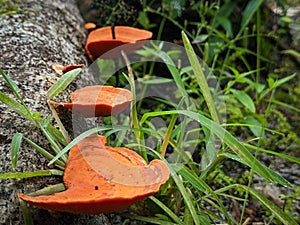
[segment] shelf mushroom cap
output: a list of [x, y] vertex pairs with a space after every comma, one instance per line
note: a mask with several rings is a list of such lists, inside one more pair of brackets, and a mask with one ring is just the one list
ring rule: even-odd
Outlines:
[[127, 208], [131, 205], [145, 198], [158, 192], [160, 186], [168, 180], [170, 171], [166, 164], [160, 160], [154, 160], [147, 164], [143, 158], [133, 151], [126, 148], [115, 148], [103, 145], [106, 141], [104, 137], [96, 135], [91, 135], [81, 141], [71, 149], [67, 163], [64, 176], [65, 191], [46, 196], [29, 196], [19, 193], [18, 196], [27, 203], [46, 209], [51, 210], [60, 211], [83, 214], [96, 214], [114, 212], [123, 210]]
[[100, 86], [89, 86], [79, 89], [70, 94], [71, 103], [60, 103], [52, 102], [56, 107], [60, 105], [73, 111], [73, 113], [78, 114], [83, 117], [92, 117], [107, 116], [116, 115], [120, 113], [126, 109], [128, 105], [132, 102], [133, 98], [132, 94], [129, 90], [121, 88], [117, 88], [112, 86], [104, 86], [98, 85]]
[[[109, 51], [122, 45], [124, 45], [124, 51], [128, 54], [133, 51], [142, 46], [143, 43], [141, 41], [149, 40], [152, 36], [152, 32], [145, 30], [140, 29], [126, 26], [118, 26], [112, 27], [104, 27], [94, 30], [89, 34], [86, 45], [86, 50], [91, 60], [95, 60], [96, 59], [105, 53]], [[120, 56], [120, 52], [110, 55], [112, 58]], [[130, 45], [125, 45], [126, 44], [132, 44]], [[114, 35], [111, 33], [114, 32]], [[111, 30], [114, 29], [114, 31]]]

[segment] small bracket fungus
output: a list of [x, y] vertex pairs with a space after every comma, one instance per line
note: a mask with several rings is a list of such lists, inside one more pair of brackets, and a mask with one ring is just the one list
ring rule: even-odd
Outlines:
[[72, 64], [65, 66], [58, 64], [52, 64], [51, 68], [58, 74], [61, 75], [67, 72], [75, 69], [84, 67], [84, 64]]
[[91, 22], [87, 23], [85, 23], [84, 28], [87, 30], [92, 30], [96, 28], [96, 24], [95, 24]]
[[[138, 42], [147, 40], [152, 37], [152, 32], [144, 30], [131, 27], [123, 26], [111, 26], [96, 29], [91, 32], [88, 37], [86, 45], [86, 50], [91, 60], [95, 60], [106, 52], [122, 45], [127, 44], [134, 44]], [[128, 47], [124, 51], [128, 53], [135, 50], [138, 47], [142, 47], [139, 45], [133, 45], [131, 46], [125, 46]]]
[[129, 90], [121, 88], [117, 88], [110, 86], [88, 86], [83, 88], [82, 88], [75, 91], [70, 95], [71, 103], [61, 103], [51, 102], [56, 106], [62, 105], [64, 107], [70, 109], [73, 113], [78, 114], [83, 117], [88, 117], [109, 116], [118, 114], [124, 110], [130, 104], [133, 99], [132, 93]]

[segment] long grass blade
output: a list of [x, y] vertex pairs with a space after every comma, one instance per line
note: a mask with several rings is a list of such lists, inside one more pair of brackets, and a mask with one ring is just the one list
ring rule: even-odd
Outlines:
[[261, 148], [245, 143], [244, 144], [247, 148], [252, 149], [257, 151], [262, 152], [273, 155], [275, 155], [281, 158], [284, 158], [290, 161], [291, 162], [296, 163], [300, 165], [300, 158], [299, 158], [292, 156], [284, 154], [283, 154], [279, 152], [274, 151]]
[[8, 173], [0, 174], [0, 179], [4, 179], [13, 178], [13, 179], [18, 178], [29, 178], [43, 176], [48, 176], [57, 175], [61, 176], [63, 175], [63, 171], [53, 169], [51, 170], [43, 170], [31, 172], [20, 172]]
[[184, 224], [176, 214], [171, 211], [173, 210], [171, 210], [164, 204], [156, 198], [154, 196], [150, 196], [149, 198], [162, 209], [169, 215], [169, 217], [173, 219], [173, 221], [180, 225], [184, 225]]
[[47, 93], [48, 98], [51, 99], [53, 98], [66, 88], [76, 77], [82, 70], [81, 68], [77, 68], [77, 69], [72, 70], [66, 73], [50, 88]]
[[[25, 137], [24, 136], [24, 140], [29, 144], [36, 150], [46, 158], [50, 161], [51, 160], [55, 157], [54, 156], [46, 150], [35, 143], [29, 139]], [[56, 160], [55, 164], [63, 168], [65, 168], [65, 163], [58, 159], [59, 160]]]
[[262, 204], [268, 209], [283, 223], [281, 224], [290, 225], [296, 225], [298, 224], [291, 216], [286, 213], [283, 212], [282, 209], [281, 209], [272, 202], [269, 200], [264, 196], [258, 192], [253, 189], [242, 185], [238, 185], [238, 188], [241, 188], [248, 192], [254, 197]]
[[8, 96], [4, 93], [0, 91], [0, 102], [1, 102], [7, 106], [9, 108], [13, 110], [31, 122], [34, 123], [34, 121], [33, 119], [24, 106]]
[[25, 225], [34, 225], [33, 218], [32, 220], [32, 215], [29, 209], [28, 208], [27, 204], [21, 199], [19, 199], [20, 205], [22, 211], [24, 222]]
[[22, 142], [23, 134], [19, 133], [18, 133], [14, 135], [12, 139], [11, 148], [11, 157], [12, 167], [15, 168], [16, 168], [18, 158], [20, 147]]
[[182, 30], [182, 37], [185, 48], [190, 62], [197, 82], [201, 89], [204, 98], [207, 105], [212, 118], [215, 122], [219, 124], [219, 119], [215, 106], [214, 101], [210, 92], [209, 87], [207, 83], [206, 78], [204, 74], [203, 69], [200, 63], [199, 62], [198, 58], [194, 51], [194, 50], [185, 33]]
[[152, 224], [163, 225], [177, 225], [172, 222], [164, 221], [160, 219], [148, 217], [136, 215], [131, 214], [127, 213], [122, 213], [121, 215], [128, 218], [141, 221]]
[[[57, 160], [63, 155], [66, 153], [79, 142], [85, 138], [92, 134], [94, 134], [98, 132], [105, 131], [112, 129], [112, 127], [110, 126], [101, 126], [103, 127], [99, 127], [93, 128], [84, 132], [71, 141], [68, 145], [57, 154], [48, 164], [48, 166], [52, 164]], [[125, 129], [128, 129], [128, 127], [125, 127]], [[114, 129], [117, 129], [115, 126]], [[124, 127], [123, 128], [124, 130]]]
[[177, 170], [176, 166], [175, 169], [170, 164], [169, 166], [171, 173], [171, 175], [183, 198], [188, 208], [193, 219], [195, 225], [199, 225], [201, 224], [195, 207], [193, 201], [194, 200], [190, 198], [188, 193], [187, 192], [186, 188], [184, 187], [183, 183], [180, 179], [176, 172]]
[[211, 195], [213, 198], [218, 204], [222, 213], [224, 214], [227, 219], [227, 223], [228, 221], [231, 225], [231, 217], [228, 213], [222, 202], [215, 192], [199, 177], [193, 174], [187, 167], [184, 167], [177, 172], [181, 175], [182, 175], [183, 178], [191, 184], [197, 189], [207, 195]]
[[49, 195], [59, 192], [66, 190], [66, 188], [63, 183], [58, 183], [60, 184], [51, 185], [41, 189], [34, 192], [29, 193], [28, 195], [31, 196]]

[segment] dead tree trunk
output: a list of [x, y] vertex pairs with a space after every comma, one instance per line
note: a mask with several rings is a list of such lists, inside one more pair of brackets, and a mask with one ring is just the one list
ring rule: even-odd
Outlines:
[[[2, 6], [9, 15], [0, 15], [0, 68], [16, 82], [20, 89], [20, 94], [33, 112], [40, 112], [46, 117], [51, 114], [46, 102], [46, 92], [58, 78], [50, 66], [54, 63], [65, 65], [75, 63], [82, 63], [87, 64], [84, 49], [86, 34], [83, 28], [83, 21], [74, 0], [54, 0], [50, 1], [38, 0], [25, 0], [21, 1], [13, 0], [8, 5]], [[51, 149], [38, 129], [19, 115], [7, 108], [4, 104], [0, 103], [0, 173], [19, 171], [35, 171], [43, 169], [49, 169], [47, 165], [48, 161], [31, 147], [23, 143], [16, 170], [12, 169], [10, 158], [10, 145], [13, 135], [18, 132], [47, 149]], [[32, 179], [0, 179], [0, 224], [24, 224], [17, 196], [17, 192], [29, 193], [51, 184], [58, 183], [62, 178], [36, 178]], [[36, 225], [59, 224], [112, 224], [106, 215], [92, 216], [75, 215], [64, 213], [50, 212], [30, 206]], [[8, 86], [1, 77], [0, 82], [0, 91], [13, 96]], [[69, 92], [77, 86], [76, 82], [69, 87]], [[67, 101], [67, 92], [65, 97]]]

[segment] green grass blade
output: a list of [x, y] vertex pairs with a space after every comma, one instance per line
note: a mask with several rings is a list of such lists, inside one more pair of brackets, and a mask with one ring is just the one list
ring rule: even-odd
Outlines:
[[182, 169], [177, 172], [184, 178], [182, 179], [184, 179], [194, 186], [197, 189], [201, 192], [205, 193], [207, 195], [211, 195], [213, 198], [218, 204], [221, 210], [221, 213], [223, 213], [227, 219], [227, 221], [230, 225], [231, 223], [231, 217], [228, 213], [222, 202], [215, 192], [211, 189], [209, 185], [208, 185], [198, 176], [192, 173], [187, 167], [183, 167]]
[[289, 49], [281, 51], [281, 53], [286, 54], [288, 54], [295, 57], [296, 58], [300, 58], [300, 52], [293, 49]]
[[34, 225], [31, 213], [27, 206], [27, 205], [23, 200], [19, 198], [20, 206], [22, 211], [24, 222], [25, 225]]
[[[291, 187], [290, 183], [277, 173], [269, 168], [263, 165], [262, 165], [264, 168], [269, 174], [272, 179], [281, 184], [285, 186], [287, 186]], [[218, 156], [226, 156], [226, 157], [239, 162], [247, 166], [251, 167], [251, 164], [248, 163], [238, 155], [233, 154], [229, 153], [223, 153]], [[255, 170], [253, 167], [252, 169], [255, 171]]]
[[30, 117], [30, 121], [32, 121], [35, 125], [35, 121], [32, 113], [27, 106], [21, 97], [18, 93], [19, 89], [15, 83], [0, 69], [0, 73], [4, 78], [17, 98], [21, 103], [27, 112], [28, 116]]
[[288, 76], [275, 81], [275, 82], [272, 88], [276, 88], [284, 84], [285, 83], [286, 83], [290, 80], [294, 78], [297, 74], [298, 73], [293, 73], [293, 74]]
[[[55, 153], [57, 154], [61, 152], [61, 148], [59, 144], [60, 143], [57, 143], [54, 139], [54, 138], [50, 132], [49, 134], [49, 131], [39, 124], [39, 127], [51, 145], [52, 148]], [[67, 155], [63, 154], [62, 156], [61, 154], [61, 160], [64, 162], [68, 161], [67, 160]]]
[[166, 153], [167, 147], [169, 143], [170, 138], [172, 133], [172, 131], [174, 127], [178, 116], [176, 115], [172, 115], [170, 123], [167, 129], [167, 131], [164, 138], [163, 137], [163, 142], [161, 148], [161, 155], [164, 157]]
[[24, 106], [11, 98], [4, 93], [0, 91], [0, 102], [1, 102], [6, 105], [6, 106], [12, 110], [13, 110], [28, 120], [33, 123], [35, 123], [31, 115]]
[[172, 222], [164, 221], [160, 219], [149, 217], [142, 216], [130, 214], [128, 213], [121, 213], [120, 215], [125, 217], [131, 219], [137, 220], [152, 224], [163, 225], [176, 225], [176, 224]]
[[66, 73], [49, 89], [47, 93], [48, 98], [51, 99], [53, 98], [66, 88], [75, 78], [82, 70], [81, 68], [77, 68], [77, 69], [72, 70]]
[[49, 195], [59, 192], [66, 190], [66, 188], [63, 183], [58, 183], [60, 184], [50, 185], [46, 187], [41, 189], [34, 192], [29, 193], [29, 194], [27, 195], [32, 196]]
[[[50, 161], [51, 160], [55, 157], [54, 156], [46, 150], [35, 143], [29, 139], [25, 137], [24, 136], [24, 140], [29, 144], [41, 154]], [[58, 160], [54, 163], [57, 165], [63, 168], [65, 167], [65, 163], [60, 160]]]
[[182, 196], [184, 200], [186, 205], [188, 208], [193, 219], [195, 225], [199, 225], [201, 224], [195, 207], [193, 201], [194, 200], [190, 198], [188, 193], [182, 182], [176, 172], [177, 168], [176, 166], [175, 168], [170, 165], [169, 166], [171, 173], [171, 175]]
[[0, 179], [17, 178], [29, 178], [41, 176], [48, 176], [57, 175], [61, 176], [63, 175], [63, 171], [59, 170], [51, 169], [53, 170], [43, 170], [31, 172], [18, 172], [8, 173], [0, 174]]
[[11, 81], [11, 78], [7, 75], [0, 69], [0, 73], [5, 80], [8, 84], [11, 89], [14, 93], [15, 94], [19, 92], [19, 88], [18, 87], [12, 79]]
[[[63, 155], [66, 153], [80, 141], [92, 134], [94, 134], [98, 132], [105, 131], [112, 129], [112, 127], [110, 126], [101, 126], [103, 127], [99, 127], [93, 128], [84, 132], [71, 141], [68, 145], [57, 154], [48, 164], [48, 166], [52, 164]], [[128, 127], [125, 127], [125, 129], [128, 129]], [[115, 126], [114, 129], [117, 129]]]
[[244, 145], [250, 149], [257, 150], [255, 151], [263, 152], [269, 154], [275, 155], [281, 158], [284, 158], [290, 161], [291, 162], [296, 163], [300, 165], [300, 158], [299, 158], [292, 156], [291, 156], [277, 152], [270, 150], [265, 149], [245, 143]]
[[[1, 102], [7, 106], [10, 109], [14, 111], [26, 119], [31, 122], [35, 125], [37, 125], [36, 121], [40, 122], [42, 121], [41, 118], [35, 118], [35, 120], [32, 116], [24, 106], [8, 96], [4, 93], [0, 91], [0, 102]], [[67, 145], [67, 143], [63, 137], [60, 131], [59, 131], [51, 125], [49, 124], [47, 127], [47, 129], [58, 141], [64, 145]]]
[[12, 139], [11, 148], [11, 158], [12, 166], [15, 170], [17, 163], [20, 147], [22, 142], [23, 134], [19, 133], [18, 133], [14, 135]]
[[203, 68], [199, 62], [198, 58], [194, 51], [194, 50], [185, 33], [182, 30], [182, 37], [185, 48], [190, 62], [197, 82], [201, 89], [204, 98], [207, 105], [212, 118], [215, 122], [219, 124], [219, 119], [215, 106], [214, 101], [210, 92], [209, 87], [207, 83], [206, 78], [203, 72]]
[[285, 103], [284, 102], [273, 99], [267, 99], [264, 101], [269, 102], [270, 102], [270, 103], [282, 106], [285, 108], [292, 110], [296, 112], [300, 113], [300, 108], [298, 108], [289, 104]]
[[56, 140], [64, 146], [66, 146], [68, 143], [61, 132], [53, 126], [50, 123], [46, 128], [46, 129], [51, 135]]
[[238, 185], [238, 187], [243, 189], [246, 191], [247, 191], [254, 197], [262, 204], [274, 214], [283, 224], [288, 225], [296, 225], [298, 224], [291, 216], [286, 213], [283, 212], [282, 209], [281, 209], [272, 202], [269, 200], [264, 196], [258, 192], [253, 189], [242, 185]]
[[169, 215], [169, 217], [173, 219], [173, 221], [180, 225], [184, 225], [184, 224], [176, 214], [172, 212], [173, 211], [169, 209], [169, 208], [156, 198], [154, 196], [150, 196], [149, 198], [162, 209]]

